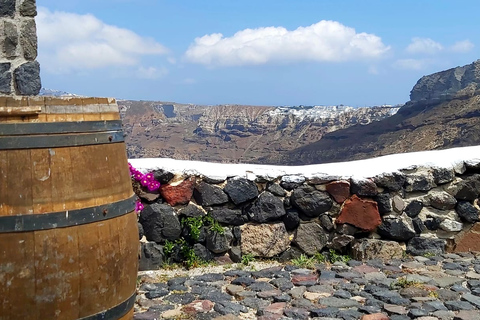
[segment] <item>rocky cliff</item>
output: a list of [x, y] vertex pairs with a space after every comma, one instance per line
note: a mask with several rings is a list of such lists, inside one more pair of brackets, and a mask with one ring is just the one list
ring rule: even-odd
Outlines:
[[356, 125], [365, 125], [389, 117], [397, 112], [398, 108], [386, 106], [367, 108], [355, 108], [343, 106], [276, 107], [229, 105], [211, 106], [186, 105], [165, 102], [118, 101], [124, 122], [128, 152], [130, 158], [151, 157], [168, 157], [187, 160], [199, 160], [217, 162], [241, 162], [254, 163], [267, 154], [277, 157], [286, 152], [319, 140], [326, 133]]
[[457, 99], [470, 98], [480, 93], [480, 59], [471, 64], [461, 67], [454, 68], [422, 77], [413, 88], [410, 94], [410, 99], [412, 103], [424, 102], [425, 103], [438, 103]]
[[480, 144], [480, 96], [479, 92], [480, 76], [480, 60], [471, 64], [422, 77], [416, 84], [411, 92], [411, 100], [407, 103], [392, 117], [364, 126], [355, 126], [327, 134], [319, 141], [286, 153], [280, 157], [270, 156], [265, 157], [262, 161], [270, 163], [301, 164], [307, 164], [344, 161], [369, 158], [381, 155], [425, 150], [444, 149], [454, 147], [476, 145]]

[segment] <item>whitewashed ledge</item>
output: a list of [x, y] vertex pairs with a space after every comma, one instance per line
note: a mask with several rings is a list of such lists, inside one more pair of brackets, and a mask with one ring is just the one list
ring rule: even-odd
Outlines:
[[390, 155], [374, 158], [354, 161], [300, 166], [278, 166], [255, 164], [226, 164], [195, 161], [177, 160], [169, 158], [154, 158], [130, 159], [129, 162], [136, 168], [142, 172], [146, 172], [161, 169], [177, 174], [181, 174], [197, 176], [203, 176], [214, 179], [223, 180], [230, 177], [243, 177], [250, 180], [263, 179], [270, 181], [282, 177], [282, 181], [300, 182], [296, 179], [305, 179], [336, 180], [353, 178], [369, 178], [385, 173], [392, 173], [404, 169], [419, 167], [429, 167], [451, 169], [460, 174], [465, 171], [465, 164], [476, 166], [480, 164], [480, 146], [457, 148]]

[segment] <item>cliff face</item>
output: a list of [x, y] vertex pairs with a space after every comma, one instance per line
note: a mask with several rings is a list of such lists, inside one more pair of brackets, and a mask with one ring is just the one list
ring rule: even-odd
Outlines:
[[422, 77], [413, 88], [410, 94], [410, 99], [412, 103], [420, 102], [431, 103], [438, 103], [457, 99], [470, 98], [480, 93], [480, 59], [471, 64], [461, 67], [454, 68]]
[[364, 125], [386, 118], [397, 112], [398, 108], [391, 107], [355, 108], [341, 106], [337, 107], [312, 107], [280, 108], [256, 106], [225, 105], [219, 106], [200, 106], [158, 102], [118, 101], [125, 128], [128, 153], [130, 158], [143, 157], [170, 157], [178, 159], [211, 161], [216, 162], [241, 162], [254, 163], [267, 154], [277, 157], [286, 152], [319, 140], [326, 133], [358, 124]]
[[448, 70], [422, 77], [416, 84], [411, 92], [411, 101], [406, 104], [392, 117], [364, 126], [355, 126], [327, 134], [319, 141], [286, 153], [279, 158], [268, 156], [261, 160], [270, 163], [282, 163], [295, 165], [355, 160], [389, 154], [476, 145], [480, 144], [480, 60], [468, 65]]
[[231, 105], [213, 106], [184, 105], [164, 102], [119, 101], [124, 120], [129, 157], [170, 157], [178, 159], [199, 160], [215, 162], [231, 162], [288, 164], [292, 165], [354, 160], [388, 154], [466, 146], [480, 144], [480, 60], [471, 64], [422, 77], [411, 91], [411, 100], [399, 110], [391, 107], [355, 108], [341, 106], [333, 107], [297, 107], [293, 108]]
[[298, 107], [294, 108], [286, 107], [273, 108], [269, 107], [262, 108], [254, 107], [220, 106], [206, 109], [205, 113], [199, 119], [196, 134], [204, 136], [222, 136], [227, 137], [232, 135], [243, 137], [262, 134], [278, 139], [293, 136], [302, 137], [306, 136], [310, 139], [320, 138], [323, 134], [358, 124], [365, 125], [374, 121], [378, 121], [396, 113], [399, 108], [391, 107], [354, 108], [350, 107], [324, 107], [320, 106], [312, 107]]

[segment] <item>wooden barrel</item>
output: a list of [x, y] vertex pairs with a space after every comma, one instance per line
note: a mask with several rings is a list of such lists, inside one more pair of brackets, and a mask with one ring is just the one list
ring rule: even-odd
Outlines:
[[135, 201], [130, 179], [125, 146], [117, 105], [114, 99], [34, 97], [14, 98], [0, 97], [0, 320], [21, 319], [132, 319], [135, 296], [138, 258], [138, 231], [134, 207]]

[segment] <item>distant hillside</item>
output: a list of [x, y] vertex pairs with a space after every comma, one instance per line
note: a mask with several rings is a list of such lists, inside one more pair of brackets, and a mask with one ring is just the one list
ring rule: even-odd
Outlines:
[[365, 126], [354, 126], [326, 134], [317, 142], [291, 150], [280, 156], [274, 155], [269, 155], [261, 159], [262, 162], [275, 164], [280, 163], [294, 165], [344, 161], [366, 158], [390, 154], [426, 150], [443, 149], [462, 146], [480, 145], [480, 59], [471, 64], [422, 77], [413, 88], [410, 95], [411, 101], [404, 106], [393, 116]]
[[345, 106], [277, 107], [230, 105], [207, 106], [189, 105], [168, 102], [130, 101], [118, 101], [124, 124], [128, 154], [130, 158], [153, 157], [169, 157], [178, 159], [197, 160], [216, 162], [236, 162], [255, 163], [267, 155], [279, 157], [289, 151], [319, 140], [327, 133], [355, 125], [365, 125], [389, 117], [398, 111], [398, 107], [383, 106], [368, 108], [354, 108]]
[[[397, 153], [450, 148], [462, 146], [480, 145], [480, 59], [472, 64], [447, 70], [422, 77], [412, 89], [409, 102], [400, 107], [382, 106], [367, 108], [353, 108], [346, 106], [310, 106], [282, 107], [227, 105], [207, 106], [160, 101], [138, 101], [122, 100], [118, 101], [126, 135], [127, 152], [130, 158], [167, 157], [178, 159], [236, 163], [260, 163], [298, 165], [355, 160]], [[42, 89], [43, 95], [77, 96], [66, 92]]]
[[40, 92], [39, 93], [40, 96], [46, 96], [65, 97], [82, 97], [82, 96], [75, 94], [59, 90], [49, 89], [45, 88], [41, 88]]

